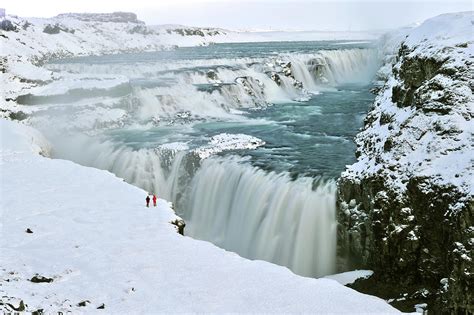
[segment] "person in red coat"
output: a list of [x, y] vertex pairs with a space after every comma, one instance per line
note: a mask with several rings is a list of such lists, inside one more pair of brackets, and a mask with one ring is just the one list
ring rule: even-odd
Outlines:
[[153, 196], [153, 200], [152, 198], [154, 207], [156, 207], [157, 203], [155, 202], [157, 202], [157, 198], [155, 194]]
[[146, 200], [146, 207], [149, 207], [150, 199], [149, 195], [147, 195]]

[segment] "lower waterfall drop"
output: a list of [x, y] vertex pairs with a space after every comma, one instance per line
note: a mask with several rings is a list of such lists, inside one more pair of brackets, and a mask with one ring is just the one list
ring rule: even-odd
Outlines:
[[183, 215], [187, 223], [187, 234], [193, 237], [210, 241], [219, 246], [251, 259], [260, 259], [286, 266], [299, 275], [317, 277], [335, 272], [336, 244], [336, 232], [337, 226], [335, 206], [336, 187], [334, 182], [320, 182], [314, 190], [312, 178], [303, 178], [293, 181], [285, 174], [268, 173], [235, 160], [209, 159], [204, 161], [192, 181]]

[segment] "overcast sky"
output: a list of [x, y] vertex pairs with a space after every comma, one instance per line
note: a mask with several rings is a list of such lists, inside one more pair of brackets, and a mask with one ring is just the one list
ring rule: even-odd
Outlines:
[[160, 0], [150, 1], [142, 0], [112, 1], [90, 0], [1, 0], [0, 7], [6, 7], [7, 14], [14, 14], [27, 17], [49, 17], [66, 12], [98, 12], [129, 11], [137, 13], [139, 18], [149, 24], [183, 24], [187, 25], [221, 27], [231, 29], [318, 30], [350, 30], [354, 31], [363, 30], [388, 29], [422, 21], [428, 18], [442, 13], [473, 10], [471, 0], [446, 0], [442, 1], [424, 0], [377, 0], [257, 0], [253, 1], [245, 0]]

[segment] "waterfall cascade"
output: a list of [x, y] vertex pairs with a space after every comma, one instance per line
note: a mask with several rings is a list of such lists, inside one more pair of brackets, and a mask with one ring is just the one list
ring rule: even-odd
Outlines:
[[[286, 266], [298, 274], [306, 276], [321, 276], [334, 272], [336, 252], [335, 184], [304, 177], [293, 180], [285, 173], [278, 174], [264, 171], [234, 158], [224, 157], [201, 160], [189, 150], [176, 151], [145, 147], [135, 148], [108, 140], [103, 142], [84, 136], [57, 138], [53, 141], [56, 157], [68, 159], [81, 164], [111, 171], [128, 182], [174, 202], [177, 211], [187, 222], [186, 234], [209, 241], [248, 258], [265, 260]], [[59, 64], [49, 65], [53, 70], [112, 76], [128, 76], [131, 88], [128, 96], [120, 98], [117, 108], [125, 112], [122, 123], [134, 126], [150, 125], [150, 120], [171, 123], [186, 116], [185, 125], [196, 119], [202, 121], [209, 117], [226, 120], [240, 115], [242, 109], [257, 108], [273, 103], [297, 101], [321, 89], [328, 89], [344, 83], [367, 82], [376, 70], [376, 52], [371, 49], [346, 49], [342, 50], [323, 50], [309, 54], [294, 54], [255, 58], [179, 60], [167, 63], [108, 64], [90, 65], [83, 63]], [[102, 101], [93, 108], [86, 109], [92, 112], [99, 106], [115, 106], [112, 101]], [[70, 115], [73, 111], [77, 106], [64, 113]]]
[[[265, 260], [288, 267], [296, 273], [307, 276], [321, 276], [334, 272], [335, 260], [336, 225], [335, 210], [335, 183], [319, 181], [315, 188], [313, 178], [302, 178], [292, 181], [287, 174], [268, 173], [235, 159], [222, 159], [210, 158], [199, 162], [194, 154], [183, 151], [162, 151], [145, 149], [135, 150], [115, 146], [107, 142], [88, 146], [77, 145], [79, 140], [74, 141], [56, 145], [54, 149], [71, 154], [61, 156], [75, 161], [81, 164], [108, 170], [129, 182], [150, 192], [159, 192], [159, 196], [175, 203], [178, 212], [187, 222], [186, 234], [201, 239], [208, 240], [228, 250], [234, 251], [247, 258]], [[80, 153], [76, 151], [72, 147], [66, 148], [70, 142], [77, 148], [88, 148]]]
[[[186, 111], [191, 118], [214, 117], [228, 119], [240, 109], [259, 108], [276, 103], [307, 99], [309, 94], [340, 84], [362, 82], [368, 82], [377, 69], [377, 52], [373, 49], [344, 49], [342, 50], [321, 50], [314, 53], [296, 53], [269, 57], [247, 58], [226, 58], [212, 59], [182, 60], [165, 63], [113, 64], [82, 64], [78, 63], [49, 65], [50, 70], [108, 76], [103, 84], [110, 84], [110, 76], [124, 76], [129, 78], [132, 89], [126, 84], [127, 90], [115, 87], [120, 93], [129, 95], [127, 108], [134, 120], [144, 121], [152, 119], [174, 119]], [[103, 93], [110, 93], [111, 86], [106, 88]], [[88, 93], [81, 93], [84, 98]]]
[[335, 268], [336, 229], [337, 225], [335, 213], [335, 184], [331, 182], [320, 182], [313, 191], [313, 179], [303, 178], [293, 181], [285, 174], [268, 173], [245, 164], [241, 164], [233, 160], [208, 159], [204, 162], [192, 181], [183, 216], [189, 224], [188, 234], [197, 238], [211, 241], [221, 247], [238, 253], [244, 257], [269, 261], [286, 266], [298, 274], [306, 276], [320, 276], [330, 274]]

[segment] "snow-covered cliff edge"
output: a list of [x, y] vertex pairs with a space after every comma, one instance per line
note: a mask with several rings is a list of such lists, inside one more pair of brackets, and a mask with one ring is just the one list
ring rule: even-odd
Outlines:
[[[474, 86], [473, 73], [473, 23], [472, 12], [440, 15], [410, 31], [399, 47], [397, 56], [385, 83], [366, 118], [363, 130], [356, 138], [358, 161], [344, 172], [339, 182], [339, 214], [341, 247], [349, 255], [360, 259], [376, 271], [371, 281], [384, 281], [396, 286], [413, 301], [430, 301], [429, 308], [439, 310], [473, 312], [473, 265], [474, 228], [472, 224], [474, 187], [473, 164], [474, 101], [472, 91]], [[385, 297], [396, 299], [394, 292], [385, 292]]]
[[48, 151], [49, 145], [38, 132], [17, 122], [0, 118], [0, 235], [0, 312], [10, 313], [17, 311], [53, 313], [60, 312], [155, 313], [207, 312], [272, 313], [276, 312], [335, 313], [348, 312], [371, 313], [398, 313], [381, 299], [359, 293], [329, 279], [313, 279], [296, 276], [286, 268], [261, 261], [251, 261], [207, 243], [179, 235], [171, 223], [177, 218], [167, 201], [159, 199], [157, 207], [148, 208], [144, 206], [145, 191], [126, 183], [108, 172], [81, 166], [68, 161], [45, 158], [36, 153]]

